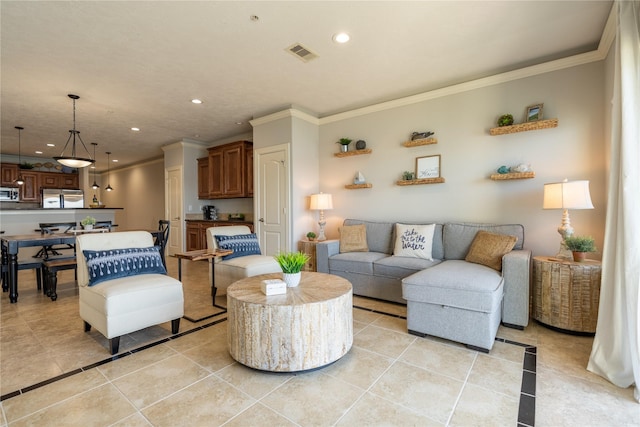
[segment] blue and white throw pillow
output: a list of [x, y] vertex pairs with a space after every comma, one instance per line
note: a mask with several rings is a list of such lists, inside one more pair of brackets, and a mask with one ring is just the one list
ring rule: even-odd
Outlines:
[[255, 233], [249, 233], [251, 234], [235, 235], [230, 236], [220, 235], [216, 235], [215, 237], [217, 244], [220, 249], [226, 249], [233, 250], [233, 253], [229, 255], [223, 256], [223, 260], [255, 254], [260, 255], [261, 253], [257, 237]]
[[83, 250], [83, 254], [87, 263], [89, 276], [89, 286], [93, 286], [102, 282], [118, 278], [143, 274], [167, 274], [159, 252], [159, 246], [152, 247], [138, 248], [110, 249], [97, 251], [87, 250]]

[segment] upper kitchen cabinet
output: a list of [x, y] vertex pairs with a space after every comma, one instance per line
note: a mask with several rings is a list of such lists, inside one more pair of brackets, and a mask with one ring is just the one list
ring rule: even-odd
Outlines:
[[18, 176], [18, 165], [14, 164], [2, 163], [1, 166], [1, 185], [5, 186], [6, 185], [15, 186], [14, 182]]
[[197, 159], [197, 163], [198, 183], [198, 199], [209, 199], [209, 158], [207, 157]]
[[79, 179], [78, 174], [57, 173], [45, 172], [40, 172], [40, 187], [45, 188], [55, 188], [74, 189], [78, 189], [79, 185]]
[[[239, 141], [211, 148], [208, 149], [208, 172], [198, 161], [198, 166], [199, 198], [203, 198], [200, 191], [201, 187], [200, 183], [205, 181], [202, 174], [208, 173], [208, 199], [237, 198], [252, 197], [253, 193], [253, 144], [249, 141]], [[204, 190], [204, 183], [201, 188]]]

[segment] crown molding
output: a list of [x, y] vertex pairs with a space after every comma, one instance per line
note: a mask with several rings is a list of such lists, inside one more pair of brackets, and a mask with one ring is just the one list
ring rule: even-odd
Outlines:
[[288, 109], [284, 110], [251, 120], [249, 122], [254, 128], [257, 126], [272, 122], [278, 120], [286, 118], [298, 118], [308, 122], [315, 125], [320, 125], [320, 119], [309, 114], [293, 108]]

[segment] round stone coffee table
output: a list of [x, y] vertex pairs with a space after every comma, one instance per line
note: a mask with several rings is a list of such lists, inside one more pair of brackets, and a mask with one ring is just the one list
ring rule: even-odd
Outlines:
[[230, 354], [237, 362], [259, 370], [282, 372], [302, 371], [321, 367], [336, 361], [349, 351], [353, 342], [352, 287], [350, 282], [338, 276], [312, 272], [303, 272], [299, 286], [287, 289], [286, 294], [266, 296], [261, 292], [261, 281], [267, 279], [278, 279], [282, 277], [281, 273], [267, 274], [246, 278], [236, 282], [227, 288], [228, 340]]

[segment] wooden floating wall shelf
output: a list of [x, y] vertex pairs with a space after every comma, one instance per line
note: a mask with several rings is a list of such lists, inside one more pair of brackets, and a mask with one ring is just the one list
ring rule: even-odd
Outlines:
[[528, 131], [551, 128], [554, 128], [558, 126], [558, 120], [556, 117], [555, 119], [541, 120], [533, 122], [528, 122], [507, 126], [491, 128], [489, 132], [492, 136], [498, 135], [509, 134]]
[[426, 145], [437, 144], [437, 141], [438, 142], [436, 138], [424, 138], [422, 139], [418, 139], [404, 142], [402, 145], [406, 147], [413, 147]]
[[361, 189], [372, 188], [372, 184], [370, 183], [365, 183], [363, 184], [349, 184], [345, 185], [345, 188], [348, 189]]
[[515, 173], [497, 174], [493, 174], [489, 177], [493, 180], [509, 180], [526, 179], [535, 178], [535, 172], [523, 172], [519, 173]]
[[370, 149], [363, 149], [361, 150], [352, 150], [352, 151], [333, 153], [337, 157], [346, 157], [358, 155], [369, 154], [373, 151]]
[[396, 182], [396, 185], [402, 186], [413, 185], [436, 184], [445, 182], [445, 178], [439, 177], [437, 178], [416, 179], [412, 180], [400, 180]]

